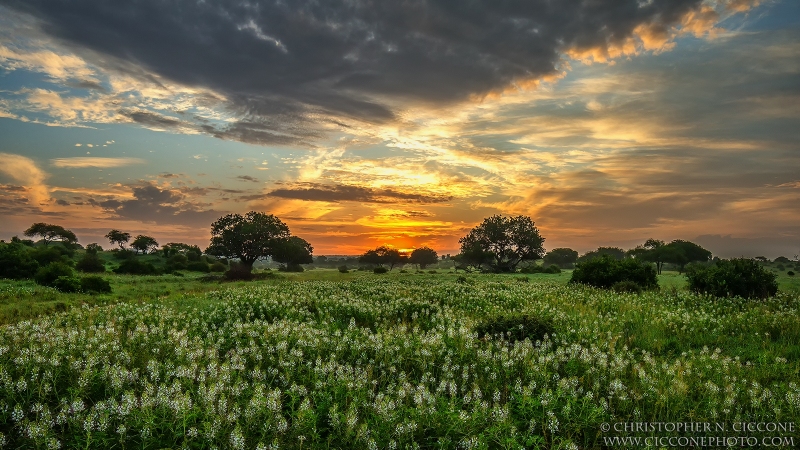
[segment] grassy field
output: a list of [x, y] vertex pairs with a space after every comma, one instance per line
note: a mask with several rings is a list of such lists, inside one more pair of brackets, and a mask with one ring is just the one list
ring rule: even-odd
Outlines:
[[[685, 291], [683, 277], [674, 272], [660, 275], [661, 290], [636, 296], [567, 285], [569, 274], [487, 275], [439, 273], [341, 274], [334, 270], [313, 270], [298, 274], [277, 274], [266, 280], [248, 283], [203, 282], [197, 275], [145, 277], [109, 275], [114, 291], [108, 295], [63, 294], [30, 283], [0, 281], [0, 310], [4, 324], [0, 329], [0, 445], [9, 448], [540, 448], [604, 448], [613, 437], [699, 436], [691, 433], [621, 433], [603, 426], [620, 422], [710, 422], [727, 426], [726, 431], [699, 435], [759, 437], [760, 433], [734, 433], [731, 426], [740, 422], [797, 422], [800, 415], [800, 300], [796, 278], [780, 275], [781, 294], [766, 301], [703, 298]], [[800, 446], [797, 431], [776, 433], [785, 448]]]

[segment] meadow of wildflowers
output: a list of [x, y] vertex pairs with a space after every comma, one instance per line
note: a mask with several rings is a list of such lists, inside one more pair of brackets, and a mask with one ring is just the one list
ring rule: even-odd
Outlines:
[[[406, 277], [385, 278], [370, 276], [347, 281], [281, 281], [219, 290], [182, 299], [78, 308], [0, 327], [0, 448], [219, 448], [248, 449], [289, 448], [596, 448], [602, 446], [601, 424], [625, 421], [794, 422], [800, 415], [800, 300], [797, 295], [781, 294], [765, 301], [749, 302], [738, 299], [708, 299], [682, 291], [623, 294], [546, 282], [520, 283], [514, 278], [472, 278], [458, 282], [455, 277], [410, 274]], [[523, 315], [533, 317], [550, 325], [553, 333], [517, 341], [507, 335], [481, 336], [474, 330], [487, 321]]]

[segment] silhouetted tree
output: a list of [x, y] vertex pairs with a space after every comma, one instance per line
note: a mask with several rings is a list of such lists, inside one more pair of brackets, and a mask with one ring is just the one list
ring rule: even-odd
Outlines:
[[616, 260], [620, 260], [625, 259], [626, 253], [623, 249], [616, 247], [599, 247], [598, 249], [588, 252], [578, 258], [578, 262], [585, 262], [595, 258], [600, 257], [605, 255], [610, 257]]
[[46, 247], [50, 241], [60, 241], [68, 245], [77, 243], [77, 237], [73, 232], [57, 225], [42, 223], [35, 223], [24, 232], [25, 236], [32, 237], [40, 236], [44, 243]]
[[428, 247], [424, 246], [412, 251], [408, 261], [410, 263], [419, 265], [420, 269], [425, 269], [428, 265], [438, 263], [438, 256], [436, 251]]
[[485, 259], [491, 254], [491, 260], [486, 261], [494, 272], [513, 272], [521, 261], [534, 261], [542, 258], [545, 252], [543, 245], [545, 239], [541, 236], [532, 219], [526, 216], [506, 217], [496, 215], [485, 219], [480, 225], [474, 228], [465, 236], [460, 239], [462, 257], [473, 262]]
[[309, 264], [313, 262], [313, 248], [308, 242], [301, 238], [296, 236], [292, 236], [288, 238], [279, 240], [272, 255], [272, 259], [277, 262], [285, 265], [290, 268], [302, 264]]
[[119, 246], [120, 250], [124, 250], [124, 245], [131, 239], [131, 234], [126, 232], [122, 232], [118, 230], [114, 229], [108, 233], [104, 236], [109, 240], [111, 244], [116, 244]]
[[151, 249], [154, 250], [158, 247], [158, 242], [152, 237], [144, 235], [138, 235], [131, 244], [131, 247], [135, 249], [137, 252], [141, 252], [146, 255]]
[[561, 268], [569, 268], [573, 267], [578, 258], [578, 252], [569, 248], [557, 248], [548, 252], [544, 257], [544, 265], [555, 265]]
[[273, 255], [281, 241], [290, 237], [290, 232], [288, 226], [275, 216], [252, 211], [244, 215], [234, 214], [227, 215], [214, 222], [211, 227], [211, 244], [206, 250], [206, 254], [228, 258], [237, 258], [248, 273], [252, 271], [252, 267], [255, 261]]

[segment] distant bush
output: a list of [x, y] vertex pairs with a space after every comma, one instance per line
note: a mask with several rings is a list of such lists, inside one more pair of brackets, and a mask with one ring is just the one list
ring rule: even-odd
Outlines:
[[546, 274], [556, 274], [561, 273], [561, 269], [556, 265], [552, 264], [546, 267], [533, 264], [524, 267], [519, 270], [520, 273], [529, 274], [545, 273]]
[[85, 251], [86, 249], [86, 253], [95, 254], [95, 255], [99, 252], [103, 252], [103, 248], [98, 244], [96, 243], [92, 243], [88, 245], [87, 245]]
[[656, 270], [651, 264], [632, 259], [616, 260], [606, 254], [577, 264], [569, 283], [579, 283], [601, 288], [612, 288], [616, 283], [628, 281], [637, 285], [642, 289], [655, 289], [658, 285]]
[[206, 262], [200, 261], [194, 261], [188, 263], [186, 267], [187, 270], [192, 271], [206, 273], [210, 273], [210, 266]]
[[54, 284], [59, 277], [74, 277], [74, 270], [68, 265], [61, 262], [54, 262], [38, 270], [34, 277], [36, 283], [45, 286], [53, 287]]
[[8, 244], [0, 243], [0, 278], [19, 279], [30, 278], [35, 275], [40, 266], [38, 262], [32, 258], [29, 251], [24, 244], [18, 243], [14, 243]]
[[384, 267], [376, 267], [373, 269], [373, 273], [378, 274], [384, 274], [388, 272], [388, 271], [389, 270]]
[[224, 278], [229, 281], [248, 281], [253, 280], [254, 276], [251, 269], [242, 264], [234, 262], [230, 262], [230, 267], [224, 274]]
[[780, 271], [783, 271], [787, 268], [782, 264], [777, 264], [776, 269]]
[[297, 273], [304, 272], [305, 269], [299, 264], [287, 264], [285, 265], [281, 265], [278, 270], [282, 272], [295, 272]]
[[553, 323], [549, 320], [529, 315], [513, 315], [509, 316], [502, 316], [491, 318], [478, 325], [474, 330], [481, 338], [500, 336], [509, 341], [520, 341], [526, 339], [533, 341], [540, 340], [546, 335], [552, 335], [554, 331]]
[[74, 251], [70, 252], [70, 251], [61, 246], [54, 245], [50, 247], [41, 246], [31, 250], [31, 255], [42, 267], [52, 263], [58, 262], [72, 266], [72, 261], [70, 253], [74, 254]]
[[341, 273], [349, 273], [349, 269], [347, 265], [342, 265], [338, 267], [338, 271]]
[[456, 278], [456, 282], [461, 283], [466, 283], [467, 281], [467, 277], [462, 275], [460, 275]]
[[126, 259], [121, 262], [119, 267], [113, 270], [114, 272], [120, 274], [143, 275], [157, 275], [162, 272], [150, 262], [144, 262], [138, 259]]
[[561, 268], [558, 266], [554, 264], [552, 264], [545, 269], [544, 273], [553, 274], [558, 274], [562, 272]]
[[180, 254], [176, 254], [169, 257], [166, 264], [165, 269], [171, 272], [178, 270], [187, 270], [188, 266], [188, 259], [186, 255]]
[[436, 274], [439, 273], [435, 270], [429, 270], [428, 273], [431, 274]]
[[689, 289], [696, 292], [721, 297], [732, 297], [737, 296], [748, 299], [757, 298], [766, 298], [776, 295], [778, 288], [777, 275], [764, 268], [754, 260], [743, 258], [737, 258], [729, 260], [721, 260], [709, 265], [699, 265], [689, 266], [686, 273]]
[[787, 274], [789, 276], [793, 276], [796, 274], [792, 271], [788, 271]]
[[404, 269], [402, 269], [398, 272], [403, 273], [408, 273], [408, 271]]
[[81, 290], [81, 280], [74, 276], [60, 276], [50, 284], [50, 286], [62, 292], [69, 293], [77, 292]]
[[105, 279], [99, 276], [87, 276], [80, 279], [80, 290], [87, 293], [111, 293], [112, 291], [110, 283]]
[[76, 269], [82, 272], [89, 273], [101, 273], [106, 271], [105, 265], [99, 256], [95, 253], [91, 253], [87, 252], [83, 256], [76, 264]]
[[227, 266], [221, 262], [219, 261], [215, 261], [210, 267], [210, 271], [213, 272], [221, 273], [226, 271], [227, 270]]
[[637, 283], [630, 281], [621, 281], [617, 282], [611, 287], [613, 291], [620, 293], [633, 293], [637, 294], [641, 293], [643, 289]]
[[126, 260], [135, 258], [136, 254], [132, 251], [128, 250], [121, 250], [116, 249], [112, 250], [113, 257], [118, 260]]

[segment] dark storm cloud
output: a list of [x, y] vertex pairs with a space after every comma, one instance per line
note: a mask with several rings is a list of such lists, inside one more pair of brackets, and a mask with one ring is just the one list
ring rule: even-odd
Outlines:
[[109, 200], [98, 202], [89, 199], [91, 203], [115, 214], [118, 218], [134, 220], [144, 222], [154, 222], [160, 224], [167, 224], [197, 226], [204, 226], [209, 224], [223, 213], [212, 210], [202, 210], [198, 206], [187, 201], [182, 193], [166, 189], [161, 189], [153, 185], [147, 185], [133, 188], [133, 199], [127, 200]]
[[453, 197], [447, 196], [407, 193], [389, 189], [374, 189], [356, 186], [309, 184], [308, 187], [284, 188], [276, 189], [265, 194], [267, 196], [310, 201], [338, 202], [349, 201], [369, 203], [438, 203], [450, 201]]
[[[556, 73], [563, 51], [603, 49], [623, 43], [639, 25], [658, 35], [704, 4], [702, 0], [592, 0], [513, 0], [507, 1], [417, 0], [396, 2], [314, 0], [245, 2], [178, 0], [167, 2], [156, 0], [116, 3], [99, 0], [55, 2], [44, 0], [0, 0], [3, 4], [38, 17], [45, 32], [77, 48], [117, 58], [89, 57], [96, 64], [117, 69], [133, 66], [187, 85], [208, 87], [228, 97], [231, 109], [245, 119], [221, 131], [210, 126], [203, 130], [218, 137], [259, 144], [304, 145], [318, 136], [307, 131], [323, 122], [335, 123], [335, 117], [345, 117], [376, 124], [396, 119], [396, 101], [411, 100], [442, 104], [481, 95], [520, 82]], [[180, 127], [177, 120], [134, 111], [127, 116], [148, 126]]]

